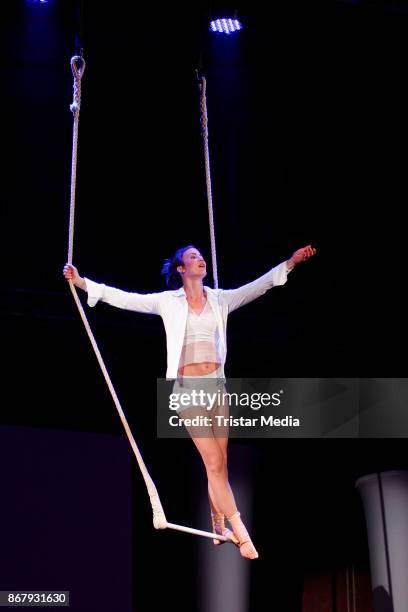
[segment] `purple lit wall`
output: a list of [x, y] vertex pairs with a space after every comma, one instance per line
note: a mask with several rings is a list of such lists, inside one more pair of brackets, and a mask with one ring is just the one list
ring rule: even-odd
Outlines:
[[[2, 500], [0, 511], [0, 590], [69, 591], [71, 612], [111, 612], [115, 610], [128, 612], [132, 611], [132, 539], [131, 458], [127, 444], [123, 436], [53, 430], [44, 428], [4, 427], [0, 429], [0, 453]], [[79, 402], [72, 410], [81, 410]]]

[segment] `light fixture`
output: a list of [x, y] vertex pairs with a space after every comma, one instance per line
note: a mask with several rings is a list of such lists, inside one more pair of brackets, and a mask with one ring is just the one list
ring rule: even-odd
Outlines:
[[238, 19], [225, 17], [223, 18], [220, 17], [210, 22], [210, 30], [215, 33], [221, 34], [225, 34], [230, 35], [228, 34], [234, 33], [242, 29], [242, 23]]

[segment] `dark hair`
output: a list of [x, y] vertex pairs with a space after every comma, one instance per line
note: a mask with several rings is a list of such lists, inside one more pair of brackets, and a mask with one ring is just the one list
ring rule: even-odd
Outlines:
[[165, 278], [167, 286], [174, 289], [180, 288], [182, 286], [182, 282], [180, 274], [177, 270], [178, 266], [184, 265], [183, 262], [182, 257], [185, 251], [191, 248], [197, 248], [193, 245], [189, 245], [178, 249], [172, 259], [165, 259], [162, 268], [161, 273]]

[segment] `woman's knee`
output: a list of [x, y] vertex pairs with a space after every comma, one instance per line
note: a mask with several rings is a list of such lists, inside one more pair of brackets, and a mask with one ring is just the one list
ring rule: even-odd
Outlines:
[[203, 459], [208, 473], [215, 474], [220, 474], [225, 472], [226, 466], [226, 459], [224, 454], [219, 450], [218, 451], [214, 451], [204, 454]]

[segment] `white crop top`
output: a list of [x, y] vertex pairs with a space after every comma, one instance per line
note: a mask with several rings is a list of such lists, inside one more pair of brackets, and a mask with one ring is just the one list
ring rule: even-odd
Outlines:
[[183, 346], [180, 360], [179, 367], [183, 367], [189, 364], [195, 363], [210, 362], [221, 363], [219, 346], [220, 340], [214, 312], [207, 301], [203, 311], [199, 314], [195, 313], [189, 306]]

